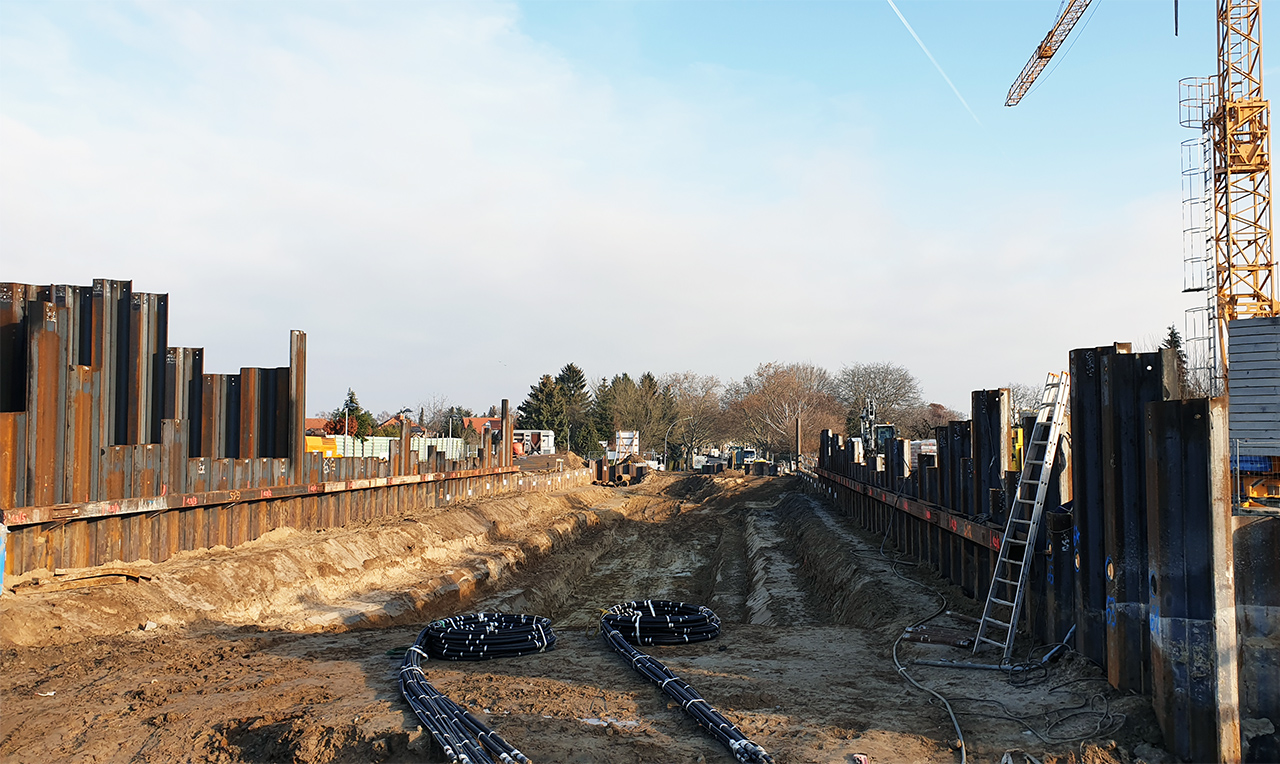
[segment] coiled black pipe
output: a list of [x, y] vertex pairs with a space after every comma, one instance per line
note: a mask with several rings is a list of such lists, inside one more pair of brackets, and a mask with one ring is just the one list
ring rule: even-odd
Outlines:
[[399, 680], [401, 693], [452, 764], [495, 764], [495, 759], [502, 764], [532, 764], [531, 760], [464, 708], [455, 703], [428, 682], [421, 666], [422, 659], [465, 660], [484, 660], [496, 657], [508, 657], [553, 649], [556, 639], [548, 618], [530, 615], [479, 613], [435, 621], [424, 628], [406, 654], [400, 670]]
[[556, 638], [547, 618], [533, 615], [492, 613], [479, 613], [458, 616], [433, 622], [424, 629], [427, 652], [432, 659], [455, 660], [483, 660], [499, 657], [510, 657], [554, 649]]
[[737, 760], [746, 764], [773, 764], [773, 759], [760, 746], [746, 738], [739, 729], [716, 710], [691, 686], [678, 677], [659, 661], [635, 649], [632, 645], [674, 645], [709, 640], [719, 635], [719, 619], [708, 607], [658, 600], [644, 600], [618, 604], [604, 612], [601, 622], [601, 632], [613, 650], [627, 659], [634, 669], [654, 682], [667, 695], [677, 701], [696, 723], [727, 747]]

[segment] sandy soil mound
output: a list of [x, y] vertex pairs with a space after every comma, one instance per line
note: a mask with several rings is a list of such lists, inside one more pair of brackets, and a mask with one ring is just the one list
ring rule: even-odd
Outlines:
[[421, 620], [422, 613], [457, 607], [468, 599], [476, 586], [577, 537], [626, 505], [604, 489], [586, 488], [565, 494], [522, 494], [483, 503], [425, 510], [354, 526], [310, 532], [281, 528], [231, 550], [224, 547], [185, 552], [157, 566], [143, 560], [126, 566], [148, 575], [151, 580], [77, 591], [11, 596], [0, 600], [0, 644], [30, 645], [61, 644], [139, 629], [148, 622], [171, 627], [197, 623], [260, 627], [289, 631], [313, 631]]

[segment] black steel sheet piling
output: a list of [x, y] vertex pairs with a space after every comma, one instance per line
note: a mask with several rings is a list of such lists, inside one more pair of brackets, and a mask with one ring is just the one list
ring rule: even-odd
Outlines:
[[110, 304], [104, 307], [108, 314], [106, 322], [94, 340], [101, 343], [105, 352], [111, 356], [104, 368], [109, 368], [110, 380], [109, 386], [104, 385], [104, 393], [110, 397], [102, 402], [108, 418], [109, 432], [102, 440], [103, 448], [129, 443], [129, 376], [131, 308], [133, 297], [131, 282], [107, 282], [112, 289], [104, 295]]
[[149, 370], [151, 378], [147, 386], [148, 418], [149, 431], [145, 440], [150, 443], [159, 443], [162, 436], [162, 422], [164, 415], [166, 358], [168, 349], [168, 294], [149, 294], [147, 300], [151, 324], [148, 338]]
[[[1076, 647], [1108, 667], [1111, 682], [1141, 693], [1149, 685], [1169, 750], [1192, 760], [1237, 761], [1276, 761], [1278, 752], [1273, 723], [1280, 713], [1280, 555], [1280, 518], [1231, 517], [1225, 425], [1226, 401], [1184, 401], [1170, 353], [1132, 354], [1126, 345], [1075, 350], [1070, 356], [1073, 384], [1069, 432], [1052, 472], [1044, 522], [1032, 568], [1030, 628], [1041, 644], [1054, 644], [1075, 634]], [[856, 464], [833, 446], [839, 437], [828, 433], [822, 438], [813, 486], [872, 532], [885, 529], [901, 551], [934, 565], [942, 575], [976, 596], [990, 579], [989, 560], [1001, 534], [989, 524], [975, 522], [976, 480], [969, 471], [994, 443], [970, 443], [960, 452], [961, 428], [954, 423], [938, 430], [938, 500], [930, 501], [929, 462], [922, 460], [919, 481], [905, 481], [896, 494], [871, 466]], [[976, 422], [971, 437], [989, 441], [991, 434]], [[926, 533], [916, 532], [920, 522], [930, 522]]]
[[1151, 691], [1147, 597], [1147, 533], [1145, 455], [1145, 405], [1166, 398], [1165, 359], [1161, 352], [1135, 354], [1123, 353], [1101, 355], [1099, 359], [1101, 378], [1101, 443], [1103, 534], [1105, 556], [1107, 669], [1110, 683], [1118, 689], [1147, 693]]
[[1065, 641], [1075, 622], [1075, 574], [1073, 536], [1073, 515], [1069, 508], [1058, 506], [1049, 509], [1045, 515], [1045, 542], [1046, 594], [1045, 611], [1046, 615], [1044, 642], [1050, 644]]
[[1149, 549], [1149, 601], [1153, 703], [1167, 749], [1180, 758], [1196, 761], [1240, 761], [1237, 624], [1233, 578], [1232, 526], [1227, 453], [1226, 399], [1150, 402], [1145, 409], [1147, 452], [1146, 466]]
[[204, 369], [202, 348], [183, 348], [184, 365], [183, 383], [186, 387], [185, 400], [185, 416], [179, 417], [188, 421], [188, 448], [190, 457], [204, 456], [203, 446], [204, 442], [203, 430], [204, 416]]
[[1101, 358], [1120, 351], [1120, 346], [1072, 350], [1068, 357], [1071, 377], [1071, 451], [1074, 464], [1073, 496], [1075, 564], [1076, 649], [1099, 665], [1106, 667], [1107, 649], [1105, 554], [1105, 529], [1103, 499], [1102, 397], [1103, 393]]
[[953, 507], [953, 466], [951, 460], [952, 447], [950, 433], [950, 426], [934, 427], [934, 435], [937, 452], [935, 459], [935, 464], [938, 470], [938, 496], [936, 501], [938, 505], [949, 509]]
[[999, 517], [1003, 515], [1003, 508], [991, 504], [991, 490], [1003, 488], [1003, 476], [1011, 459], [1011, 408], [1009, 391], [1005, 389], [973, 391], [971, 398], [971, 456], [974, 473], [973, 481], [972, 514], [978, 516]]
[[1234, 535], [1236, 600], [1240, 643], [1239, 678], [1241, 718], [1250, 737], [1244, 740], [1244, 762], [1280, 762], [1280, 732], [1275, 731], [1275, 721], [1280, 719], [1280, 553], [1280, 518], [1237, 517]]
[[240, 374], [221, 375], [223, 386], [222, 401], [223, 411], [221, 416], [224, 438], [219, 455], [232, 460], [242, 458], [241, 448], [244, 444], [242, 430], [243, 424], [242, 420], [243, 412], [242, 400], [243, 392], [243, 380]]

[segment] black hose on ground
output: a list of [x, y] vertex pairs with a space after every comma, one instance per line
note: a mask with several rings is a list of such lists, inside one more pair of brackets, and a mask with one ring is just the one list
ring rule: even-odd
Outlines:
[[719, 619], [708, 607], [658, 600], [644, 600], [618, 604], [604, 612], [601, 622], [602, 634], [613, 650], [628, 660], [634, 669], [654, 682], [666, 694], [678, 702], [696, 723], [727, 747], [737, 760], [746, 764], [773, 764], [773, 759], [760, 746], [746, 738], [740, 730], [703, 699], [695, 689], [678, 677], [659, 661], [635, 649], [632, 645], [673, 645], [703, 641], [715, 638], [719, 633]]
[[456, 704], [429, 683], [421, 666], [423, 659], [450, 660], [484, 660], [497, 657], [509, 657], [553, 649], [556, 639], [548, 618], [532, 615], [481, 613], [453, 617], [433, 622], [424, 629], [406, 653], [400, 671], [400, 691], [419, 719], [443, 751], [448, 761], [454, 764], [495, 764], [495, 759], [502, 764], [532, 764], [531, 760], [464, 708]]
[[479, 613], [458, 616], [433, 622], [423, 632], [428, 653], [431, 659], [444, 660], [483, 660], [499, 657], [509, 657], [554, 649], [556, 639], [548, 618], [532, 615], [492, 613]]

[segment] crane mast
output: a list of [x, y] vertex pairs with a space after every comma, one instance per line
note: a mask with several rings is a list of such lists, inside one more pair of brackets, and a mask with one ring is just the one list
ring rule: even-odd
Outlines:
[[1225, 373], [1227, 325], [1234, 318], [1271, 317], [1280, 313], [1275, 290], [1275, 264], [1272, 251], [1272, 226], [1270, 165], [1269, 104], [1263, 97], [1263, 72], [1261, 42], [1261, 0], [1217, 0], [1218, 71], [1216, 81], [1216, 96], [1204, 124], [1212, 147], [1212, 163], [1215, 315], [1217, 326], [1219, 358]]
[[1052, 57], [1059, 49], [1070, 33], [1072, 29], [1093, 0], [1070, 0], [1053, 27], [1039, 45], [1010, 89], [1004, 105], [1011, 107], [1019, 103]]

